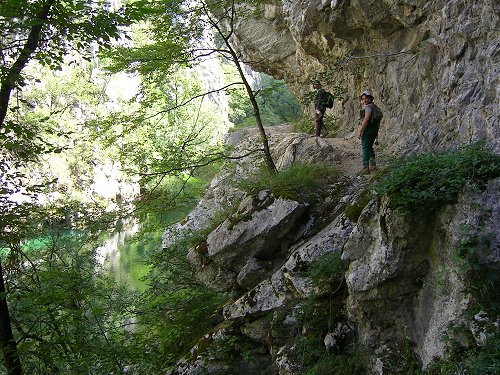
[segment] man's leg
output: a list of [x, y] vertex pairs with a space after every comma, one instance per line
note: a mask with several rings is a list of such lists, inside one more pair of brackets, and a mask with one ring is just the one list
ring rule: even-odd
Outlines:
[[370, 173], [369, 165], [370, 163], [370, 158], [372, 157], [374, 158], [373, 144], [375, 140], [375, 136], [372, 132], [365, 130], [361, 138], [362, 153], [363, 169], [363, 173]]
[[371, 143], [369, 151], [370, 152], [369, 159], [370, 168], [373, 170], [376, 170], [377, 168], [376, 162], [375, 159], [375, 151], [374, 153], [373, 145], [374, 145], [378, 135], [378, 129], [376, 129], [372, 136], [373, 140]]
[[321, 116], [316, 113], [315, 114], [315, 133], [316, 137], [319, 137], [321, 133], [321, 129], [323, 125], [323, 116]]
[[320, 133], [322, 137], [326, 137], [328, 135], [328, 131], [325, 125], [324, 124], [324, 114], [326, 110], [325, 108], [325, 111], [322, 111], [321, 122]]

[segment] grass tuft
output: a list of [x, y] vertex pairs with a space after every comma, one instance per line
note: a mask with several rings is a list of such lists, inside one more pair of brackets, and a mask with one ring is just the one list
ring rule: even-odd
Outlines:
[[334, 182], [339, 173], [334, 168], [322, 165], [314, 164], [294, 164], [287, 169], [278, 173], [273, 173], [267, 170], [263, 170], [256, 175], [239, 183], [240, 188], [252, 194], [266, 189], [271, 190], [275, 196], [287, 199], [303, 200], [307, 201], [317, 199], [322, 187]]

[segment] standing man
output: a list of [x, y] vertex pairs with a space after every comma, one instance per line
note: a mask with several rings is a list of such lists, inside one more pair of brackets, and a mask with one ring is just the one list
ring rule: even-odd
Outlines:
[[319, 80], [313, 80], [312, 82], [313, 86], [317, 91], [315, 98], [315, 111], [314, 115], [315, 127], [315, 134], [317, 138], [321, 135], [322, 129], [324, 132], [325, 137], [328, 133], [323, 121], [324, 114], [326, 110], [325, 100], [326, 98], [326, 91], [323, 89]]
[[374, 110], [373, 97], [371, 91], [365, 90], [360, 97], [365, 107], [364, 116], [362, 119], [359, 129], [358, 137], [361, 141], [363, 166], [361, 173], [366, 174], [370, 174], [370, 165], [373, 171], [377, 169], [375, 161], [375, 154], [373, 149], [373, 145], [378, 134], [378, 124], [373, 119]]

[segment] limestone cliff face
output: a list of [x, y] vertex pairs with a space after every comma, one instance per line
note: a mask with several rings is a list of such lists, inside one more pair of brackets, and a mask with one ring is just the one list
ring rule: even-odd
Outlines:
[[[188, 257], [200, 280], [215, 289], [226, 292], [232, 297], [223, 308], [217, 325], [179, 363], [171, 374], [301, 374], [303, 354], [297, 344], [309, 331], [308, 322], [301, 319], [303, 304], [317, 293], [307, 275], [312, 263], [326, 254], [340, 254], [349, 266], [340, 278], [342, 292], [331, 297], [341, 308], [336, 321], [323, 332], [325, 350], [340, 351], [353, 337], [372, 351], [371, 373], [388, 373], [384, 368], [392, 354], [402, 358], [400, 351], [407, 343], [424, 368], [444, 353], [443, 336], [451, 325], [463, 324], [481, 345], [481, 333], [465, 313], [473, 300], [455, 258], [460, 242], [471, 235], [487, 238], [478, 259], [493, 268], [500, 268], [500, 179], [490, 180], [482, 191], [469, 190], [455, 203], [425, 217], [409, 217], [391, 209], [384, 197], [362, 198], [370, 189], [368, 180], [346, 173], [325, 190], [326, 198], [313, 204], [275, 197], [269, 190], [247, 195], [232, 182], [255, 171], [261, 160], [253, 154], [225, 167], [213, 181], [199, 205], [184, 222], [168, 229], [164, 237], [165, 248], [181, 234], [205, 228], [217, 211], [232, 206], [232, 213], [196, 248], [190, 249]], [[340, 119], [340, 137], [351, 134], [356, 124], [360, 106], [358, 94], [369, 87], [384, 112], [380, 141], [385, 150], [399, 154], [425, 150], [446, 149], [484, 139], [500, 153], [499, 94], [500, 45], [498, 37], [500, 5], [499, 1], [391, 0], [370, 1], [350, 0], [282, 0], [261, 7], [255, 16], [237, 20], [234, 41], [254, 69], [285, 79], [299, 96], [310, 90], [309, 80], [320, 77], [326, 89], [341, 86], [348, 91], [334, 107], [333, 114]], [[280, 170], [296, 162], [327, 164], [340, 167], [343, 159], [360, 158], [349, 153], [348, 138], [316, 138], [301, 134], [289, 134], [271, 127], [270, 134], [273, 155]], [[247, 349], [245, 356], [240, 352], [243, 345], [234, 345], [237, 361], [228, 363], [213, 355], [218, 342], [228, 342], [227, 337], [245, 338]], [[235, 146], [234, 157], [259, 147], [258, 138], [247, 129], [230, 135], [229, 144]], [[359, 215], [348, 215], [346, 207], [359, 206]]]
[[347, 90], [342, 101], [337, 103], [333, 110], [335, 117], [341, 118], [343, 135], [352, 132], [358, 116], [360, 92], [366, 88], [373, 90], [376, 102], [383, 110], [385, 115], [380, 138], [389, 150], [408, 152], [424, 149], [449, 148], [458, 144], [467, 144], [480, 139], [487, 139], [496, 150], [500, 151], [500, 132], [499, 79], [500, 59], [499, 26], [500, 2], [493, 0], [386, 0], [382, 1], [338, 0], [282, 0], [271, 4], [263, 5], [255, 17], [246, 17], [237, 22], [234, 41], [254, 69], [285, 79], [299, 96], [311, 89], [309, 83], [312, 78], [321, 78], [325, 87], [340, 86]]
[[444, 353], [445, 345], [443, 337], [450, 324], [458, 324], [464, 320], [464, 311], [469, 307], [470, 299], [456, 256], [459, 243], [472, 233], [491, 234], [492, 243], [480, 257], [494, 268], [500, 267], [500, 236], [497, 229], [500, 207], [495, 201], [500, 197], [500, 178], [491, 181], [483, 193], [467, 192], [457, 204], [448, 206], [435, 216], [411, 218], [402, 216], [388, 208], [385, 200], [371, 202], [364, 210], [343, 249], [342, 257], [350, 262], [346, 277], [349, 293], [347, 307], [351, 321], [355, 322], [361, 341], [378, 348], [391, 343], [404, 341], [404, 336], [414, 344], [415, 350], [425, 366]]

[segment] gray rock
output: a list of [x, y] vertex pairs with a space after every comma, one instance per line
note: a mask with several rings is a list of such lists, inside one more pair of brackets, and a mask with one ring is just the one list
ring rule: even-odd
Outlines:
[[410, 151], [448, 148], [458, 144], [465, 144], [485, 138], [496, 150], [500, 152], [500, 110], [498, 94], [500, 60], [497, 34], [500, 10], [498, 2], [491, 0], [467, 3], [457, 0], [418, 1], [410, 0], [392, 0], [364, 3], [357, 1], [302, 0], [298, 1], [281, 1], [272, 6], [272, 11], [255, 12], [254, 16], [238, 20], [235, 30], [235, 42], [252, 68], [286, 80], [299, 97], [311, 90], [310, 79], [322, 77], [326, 90], [336, 86], [346, 88], [347, 92], [327, 114], [335, 116], [340, 134], [346, 136], [352, 132], [360, 105], [357, 96], [368, 85], [374, 92], [376, 101], [385, 113], [379, 138], [385, 147], [399, 155], [399, 150]]
[[323, 341], [324, 341], [325, 348], [328, 352], [332, 349], [337, 348], [347, 339], [354, 339], [354, 328], [347, 324], [339, 322], [334, 328], [332, 332], [327, 333]]
[[292, 135], [283, 137], [282, 141], [275, 145], [276, 154], [281, 156], [277, 160], [276, 164], [279, 170], [283, 170], [295, 163], [302, 163], [328, 165], [335, 165], [338, 159], [339, 153], [334, 153], [334, 148], [327, 140], [320, 138], [313, 137], [303, 134], [301, 135]]
[[[500, 218], [500, 178], [488, 182], [486, 189], [480, 196], [474, 197], [473, 193], [464, 196], [462, 200], [463, 210], [463, 215], [469, 215], [468, 221], [473, 228], [481, 228], [479, 235], [479, 242], [488, 243], [491, 245], [480, 247], [478, 255], [481, 262], [485, 263], [494, 268], [500, 269], [500, 232], [499, 228]], [[476, 214], [473, 216], [470, 215], [471, 212]]]
[[241, 270], [237, 276], [237, 281], [239, 285], [244, 287], [256, 285], [256, 281], [261, 280], [263, 275], [265, 274], [265, 268], [258, 259], [254, 258], [250, 258], [245, 265]]
[[[248, 220], [244, 220], [233, 223], [231, 219], [226, 220], [208, 236], [207, 240], [209, 257], [216, 263], [226, 265], [239, 270], [252, 257], [258, 257], [264, 259], [271, 259], [275, 257], [275, 253], [279, 252], [286, 247], [288, 236], [297, 226], [306, 210], [307, 206], [297, 202], [278, 198], [270, 206], [263, 210], [255, 211]], [[248, 213], [246, 210], [243, 214]]]
[[246, 324], [241, 327], [241, 330], [244, 335], [254, 340], [267, 345], [269, 338], [270, 326], [272, 317], [273, 316], [269, 315], [265, 317]]
[[351, 262], [346, 277], [349, 293], [347, 308], [349, 317], [356, 325], [362, 341], [377, 348], [389, 342], [403, 341], [409, 339], [416, 344], [416, 351], [425, 366], [444, 353], [445, 347], [443, 336], [449, 325], [463, 320], [463, 313], [471, 301], [454, 259], [457, 247], [461, 241], [472, 233], [480, 236], [488, 236], [493, 239], [484, 249], [482, 260], [494, 268], [497, 264], [498, 244], [498, 217], [499, 179], [490, 182], [483, 193], [471, 191], [463, 195], [459, 203], [445, 207], [436, 218], [404, 218], [388, 208], [385, 201], [372, 201], [363, 211], [344, 248], [344, 258]]
[[324, 253], [340, 251], [343, 245], [348, 238], [353, 225], [344, 215], [340, 215], [337, 219], [311, 239], [302, 244], [297, 246], [282, 267], [273, 274], [271, 278], [264, 280], [254, 288], [243, 295], [233, 303], [225, 306], [223, 312], [226, 319], [234, 319], [246, 317], [260, 316], [277, 309], [293, 303], [309, 295], [312, 291], [309, 281], [302, 275], [309, 263], [317, 259]]

